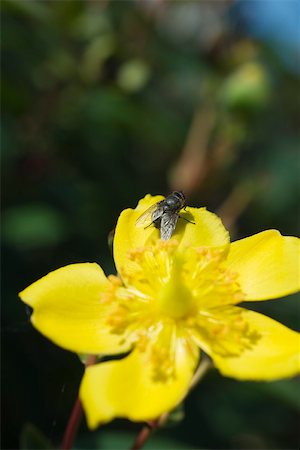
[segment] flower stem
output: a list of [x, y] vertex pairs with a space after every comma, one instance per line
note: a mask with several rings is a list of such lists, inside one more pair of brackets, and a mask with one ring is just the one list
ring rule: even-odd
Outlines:
[[[67, 426], [65, 430], [61, 447], [62, 450], [71, 450], [80, 422], [82, 415], [82, 406], [79, 397], [77, 397], [70, 416]], [[97, 356], [95, 355], [89, 355], [86, 361], [85, 365], [86, 367], [92, 365], [96, 362]]]
[[152, 433], [157, 427], [157, 422], [159, 421], [152, 421], [154, 422], [149, 422], [142, 428], [135, 441], [133, 446], [132, 446], [131, 450], [138, 450], [142, 448], [142, 447], [149, 438]]
[[190, 392], [198, 383], [204, 376], [209, 369], [213, 366], [212, 362], [208, 357], [204, 357], [198, 367], [191, 381], [191, 382], [189, 390]]
[[72, 448], [72, 446], [82, 415], [82, 406], [78, 396], [77, 398], [70, 417], [65, 431], [61, 448], [63, 449], [61, 450], [68, 450]]
[[[169, 414], [168, 412], [163, 414], [156, 420], [147, 422], [147, 424], [142, 428], [137, 437], [131, 449], [132, 450], [140, 450], [150, 437], [154, 431], [164, 425], [168, 418]], [[196, 371], [191, 381], [189, 391], [195, 387], [198, 382], [202, 379], [208, 370], [212, 365], [212, 364], [209, 358], [203, 358]]]

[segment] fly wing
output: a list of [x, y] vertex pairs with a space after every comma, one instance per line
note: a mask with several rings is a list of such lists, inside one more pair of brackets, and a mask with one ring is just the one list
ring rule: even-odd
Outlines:
[[162, 217], [161, 219], [160, 230], [160, 236], [162, 240], [169, 240], [171, 237], [175, 229], [178, 219], [179, 215], [173, 212], [171, 213], [165, 212]]
[[135, 224], [138, 228], [142, 227], [146, 227], [162, 216], [163, 212], [162, 201], [156, 203], [151, 206], [137, 219]]

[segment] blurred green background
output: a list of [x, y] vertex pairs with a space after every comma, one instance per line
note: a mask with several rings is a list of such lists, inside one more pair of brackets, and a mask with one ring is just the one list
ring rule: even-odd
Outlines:
[[[291, 0], [262, 2], [198, 1], [48, 1], [2, 0], [2, 208], [2, 345], [2, 449], [59, 447], [79, 385], [83, 369], [78, 357], [53, 345], [33, 329], [29, 320], [30, 313], [17, 297], [19, 291], [49, 271], [69, 263], [91, 261], [99, 262], [108, 274], [115, 271], [107, 240], [121, 210], [135, 205], [145, 193], [166, 194], [177, 188], [185, 191], [189, 205], [204, 206], [219, 214], [235, 239], [275, 227], [284, 234], [297, 235], [299, 224], [299, 75], [299, 2]], [[160, 449], [295, 449], [300, 447], [297, 420], [299, 409], [299, 386], [296, 379], [267, 383], [240, 382], [222, 377], [212, 370], [186, 401], [176, 420], [152, 438], [146, 448]], [[130, 446], [142, 425], [120, 420], [89, 434], [83, 419], [75, 448], [123, 449]], [[296, 295], [287, 299], [249, 305], [296, 329], [299, 325]]]

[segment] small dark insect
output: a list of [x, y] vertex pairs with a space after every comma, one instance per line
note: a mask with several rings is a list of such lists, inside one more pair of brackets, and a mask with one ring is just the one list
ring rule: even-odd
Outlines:
[[[185, 208], [186, 202], [185, 195], [180, 191], [175, 191], [163, 200], [156, 203], [150, 207], [137, 219], [136, 224], [137, 227], [142, 227], [146, 228], [153, 224], [156, 228], [160, 229], [160, 236], [162, 240], [169, 240], [174, 232], [179, 217], [181, 217], [179, 213], [182, 208]], [[185, 221], [191, 222], [190, 221], [182, 217]]]

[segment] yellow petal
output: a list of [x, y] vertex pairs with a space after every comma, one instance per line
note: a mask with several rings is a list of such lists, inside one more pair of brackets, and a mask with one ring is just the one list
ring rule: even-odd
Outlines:
[[[251, 332], [257, 334], [257, 340], [252, 345], [247, 345], [245, 349], [238, 355], [232, 357], [213, 350], [212, 345], [205, 343], [205, 349], [212, 358], [216, 366], [223, 375], [243, 380], [274, 380], [297, 375], [300, 371], [300, 335], [296, 332], [288, 328], [276, 321], [259, 313], [242, 309], [244, 308], [232, 307], [236, 310], [241, 310], [243, 319], [247, 322]], [[236, 345], [235, 341], [232, 346]]]
[[[127, 209], [122, 212], [118, 220], [114, 240], [114, 257], [116, 266], [119, 273], [122, 274], [122, 267], [126, 266], [128, 250], [143, 247], [153, 239], [159, 239], [159, 230], [152, 226], [141, 228], [136, 227], [136, 220], [151, 206], [159, 201], [163, 200], [164, 197], [158, 196], [153, 197], [148, 194], [140, 201], [135, 209]], [[227, 231], [224, 227], [219, 217], [203, 208], [194, 208], [188, 207], [180, 212], [180, 216], [196, 223], [190, 223], [183, 219], [179, 219], [173, 235], [179, 242], [181, 246], [187, 247], [192, 246], [208, 246], [219, 247], [227, 245], [230, 239]]]
[[230, 237], [221, 220], [217, 215], [207, 210], [203, 207], [199, 208], [186, 207], [186, 212], [182, 211], [180, 215], [196, 223], [189, 223], [184, 220], [179, 220], [174, 235], [180, 242], [180, 246], [185, 247], [193, 246], [194, 247], [220, 247], [227, 246], [230, 241]]
[[255, 235], [235, 242], [231, 244], [227, 261], [230, 269], [239, 274], [239, 281], [242, 289], [246, 295], [246, 301], [257, 300], [264, 300], [276, 298], [296, 292], [300, 289], [300, 240], [295, 237], [290, 237], [282, 236], [277, 230], [268, 230]]
[[183, 399], [188, 390], [195, 367], [195, 354], [190, 352], [179, 340], [176, 352], [176, 373], [175, 378], [169, 378], [164, 381], [154, 381], [152, 375], [151, 364], [149, 360], [149, 353], [135, 349], [130, 355], [123, 359], [101, 363], [87, 368], [84, 375], [80, 389], [80, 397], [85, 410], [89, 427], [93, 429], [99, 425], [118, 417], [127, 418], [133, 421], [145, 421], [155, 419], [163, 413], [171, 410]]
[[100, 301], [102, 295], [109, 283], [102, 270], [95, 262], [69, 265], [54, 271], [45, 276], [28, 287], [19, 294], [22, 300], [33, 308], [31, 319], [34, 326], [44, 335], [58, 345], [69, 350], [82, 353], [113, 354], [128, 350], [128, 345], [120, 344], [121, 337], [110, 334], [105, 322], [105, 311]]
[[151, 206], [160, 201], [165, 197], [159, 196], [152, 196], [148, 194], [144, 198], [140, 200], [136, 208], [123, 210], [119, 217], [116, 227], [113, 244], [115, 265], [119, 273], [122, 266], [126, 264], [127, 254], [128, 250], [143, 247], [150, 239], [154, 238], [159, 239], [159, 230], [153, 226], [149, 226], [145, 228], [141, 227], [136, 227], [136, 220]]

